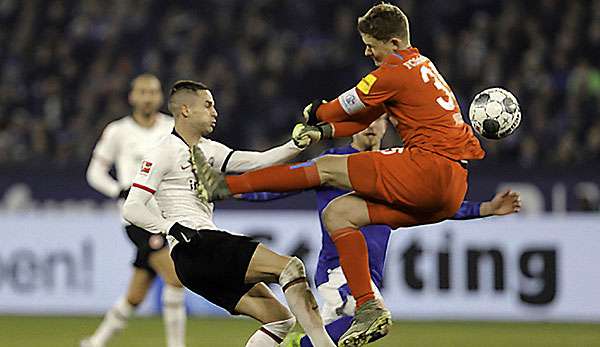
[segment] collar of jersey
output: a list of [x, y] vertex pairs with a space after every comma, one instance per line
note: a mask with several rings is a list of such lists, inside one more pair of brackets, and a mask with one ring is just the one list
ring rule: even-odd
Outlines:
[[398, 50], [393, 53], [389, 54], [384, 60], [384, 64], [385, 63], [391, 64], [398, 63], [398, 60], [403, 61], [407, 60], [412, 56], [419, 53], [418, 49], [414, 47], [409, 47], [407, 48], [402, 50]]
[[178, 138], [187, 146], [188, 146], [188, 145], [181, 135], [180, 135], [175, 129], [174, 127], [171, 134]]

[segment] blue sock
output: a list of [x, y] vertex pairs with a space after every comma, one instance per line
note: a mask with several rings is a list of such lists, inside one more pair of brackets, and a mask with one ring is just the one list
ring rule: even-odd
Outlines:
[[[350, 326], [352, 321], [352, 317], [345, 316], [345, 317], [340, 318], [325, 326], [327, 332], [333, 341], [336, 345], [341, 336], [348, 330]], [[309, 337], [305, 335], [301, 340], [300, 347], [314, 347], [310, 341]]]

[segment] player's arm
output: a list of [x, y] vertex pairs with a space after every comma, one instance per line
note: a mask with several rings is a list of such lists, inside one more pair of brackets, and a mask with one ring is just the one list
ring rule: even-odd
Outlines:
[[328, 103], [324, 103], [318, 100], [313, 102], [305, 108], [303, 112], [305, 119], [309, 125], [315, 125], [321, 122], [330, 123], [348, 121], [359, 121], [367, 115], [363, 112], [368, 109], [374, 107], [381, 107], [399, 91], [401, 80], [397, 71], [387, 71], [380, 68], [372, 72], [363, 78], [356, 86], [341, 94], [334, 100]]
[[123, 218], [132, 224], [154, 233], [167, 233], [170, 228], [175, 224], [175, 222], [167, 220], [161, 216], [152, 212], [149, 206], [150, 201], [153, 197], [153, 193], [144, 189], [139, 188], [134, 185], [131, 190], [127, 198], [123, 207]]
[[[282, 145], [262, 152], [256, 151], [249, 151], [233, 150], [223, 145], [215, 157], [215, 168], [225, 173], [241, 173], [269, 166], [288, 162], [299, 154], [303, 149], [295, 145], [292, 140]], [[224, 158], [222, 161], [217, 158]]]
[[166, 233], [175, 223], [164, 218], [159, 214], [154, 212], [150, 205], [150, 201], [160, 185], [164, 176], [169, 170], [172, 164], [173, 156], [158, 150], [146, 158], [142, 163], [140, 169], [135, 177], [129, 194], [123, 206], [123, 218], [129, 222], [139, 227], [155, 233]]
[[236, 196], [238, 199], [247, 201], [258, 202], [277, 200], [301, 193], [303, 191], [301, 190], [297, 191], [289, 192], [262, 192], [246, 193]]
[[360, 112], [360, 117], [356, 117], [356, 120], [342, 121], [329, 123], [332, 128], [332, 138], [347, 137], [351, 136], [367, 128], [371, 124], [385, 113], [385, 110], [381, 107], [374, 107], [366, 109]]
[[[295, 141], [312, 143], [317, 142], [323, 139], [346, 137], [351, 136], [365, 129], [374, 121], [386, 113], [382, 105], [361, 110], [357, 115], [356, 120], [350, 120], [327, 123], [322, 123], [315, 125], [301, 124], [297, 124], [292, 136]], [[306, 138], [310, 138], [310, 141], [306, 141]]]
[[516, 192], [512, 192], [511, 190], [505, 190], [507, 191], [497, 193], [492, 200], [484, 202], [479, 202], [463, 201], [460, 208], [457, 212], [451, 219], [456, 220], [464, 220], [480, 218], [491, 216], [497, 216], [506, 215], [519, 212], [521, 207], [520, 193]]
[[117, 148], [118, 137], [115, 128], [109, 124], [103, 132], [98, 142], [95, 147], [87, 169], [86, 176], [88, 184], [96, 190], [105, 195], [112, 198], [118, 198], [121, 194], [121, 188], [118, 183], [109, 173], [115, 161]]

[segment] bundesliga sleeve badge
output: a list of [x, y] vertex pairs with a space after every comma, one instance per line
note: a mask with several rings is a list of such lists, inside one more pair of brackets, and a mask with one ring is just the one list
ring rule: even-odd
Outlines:
[[149, 175], [150, 171], [151, 171], [152, 167], [153, 164], [151, 162], [147, 161], [144, 160], [142, 163], [141, 170], [140, 168], [140, 173], [144, 175]]

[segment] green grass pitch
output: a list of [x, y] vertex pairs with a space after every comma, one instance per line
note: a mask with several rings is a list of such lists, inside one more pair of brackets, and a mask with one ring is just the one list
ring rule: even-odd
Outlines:
[[[417, 346], [421, 347], [450, 346], [469, 347], [467, 346], [504, 347], [522, 346], [531, 347], [600, 346], [600, 324], [505, 323], [501, 322], [428, 322], [396, 321], [389, 336], [368, 346], [397, 346], [402, 347]], [[100, 317], [42, 317], [0, 316], [0, 347], [76, 347], [80, 338], [90, 334], [100, 321]], [[193, 317], [188, 320], [187, 331], [188, 347], [200, 346], [213, 347], [223, 347], [244, 346], [246, 340], [259, 325], [250, 319], [210, 319]], [[108, 347], [142, 347], [165, 346], [164, 331], [160, 317], [133, 318], [126, 329], [110, 343]]]

